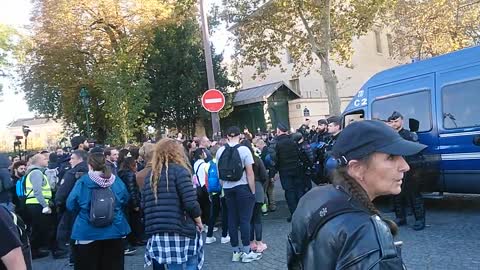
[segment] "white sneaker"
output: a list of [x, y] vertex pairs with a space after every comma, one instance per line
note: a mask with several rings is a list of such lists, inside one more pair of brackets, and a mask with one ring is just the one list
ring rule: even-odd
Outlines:
[[247, 263], [258, 260], [262, 258], [262, 254], [260, 253], [256, 253], [252, 251], [251, 250], [249, 254], [243, 253], [243, 255], [241, 257], [243, 263]]
[[213, 230], [213, 232], [217, 232], [218, 231], [218, 227], [214, 227]]
[[222, 244], [226, 244], [230, 242], [230, 236], [228, 235], [225, 237], [221, 237], [221, 242]]
[[205, 242], [206, 244], [210, 244], [215, 243], [217, 239], [213, 236], [211, 237], [206, 237], [206, 241]]
[[243, 256], [241, 256], [245, 253], [241, 252], [233, 252], [232, 258], [232, 262], [239, 262]]

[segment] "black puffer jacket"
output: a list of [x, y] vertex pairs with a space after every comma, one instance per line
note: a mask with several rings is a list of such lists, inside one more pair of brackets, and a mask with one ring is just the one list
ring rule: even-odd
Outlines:
[[130, 196], [129, 204], [128, 204], [130, 209], [134, 209], [135, 208], [140, 207], [140, 192], [136, 182], [136, 177], [135, 172], [134, 172], [130, 170], [120, 170], [118, 173], [118, 177], [123, 181], [126, 186]]
[[[289, 269], [354, 270], [372, 269], [377, 270], [400, 270], [404, 268], [399, 248], [394, 245], [393, 237], [388, 226], [376, 215], [371, 215], [340, 186], [327, 185], [313, 189], [302, 197], [292, 218], [292, 231], [289, 237], [290, 241], [289, 247], [294, 247], [288, 252]], [[307, 241], [311, 227], [309, 227], [310, 220], [314, 217], [314, 213], [318, 214], [319, 207], [324, 208], [323, 215], [329, 214], [328, 207], [322, 207], [328, 202], [341, 200], [359, 211], [346, 213], [334, 217], [325, 223], [320, 229], [311, 242]], [[296, 254], [300, 254], [300, 260], [302, 268], [291, 264]]]
[[145, 224], [145, 234], [152, 235], [156, 233], [173, 232], [194, 239], [196, 235], [196, 226], [193, 219], [201, 215], [200, 207], [197, 198], [196, 191], [193, 186], [190, 172], [186, 169], [176, 164], [170, 163], [168, 167], [168, 190], [167, 188], [166, 171], [164, 166], [159, 180], [157, 190], [157, 202], [155, 199], [150, 183], [150, 176], [146, 176], [144, 187], [142, 193], [142, 208], [144, 212]]
[[276, 157], [276, 169], [279, 171], [297, 171], [299, 163], [299, 159], [298, 146], [293, 140], [290, 135], [282, 134], [277, 137], [275, 141], [276, 141], [276, 145], [273, 146], [275, 150]]

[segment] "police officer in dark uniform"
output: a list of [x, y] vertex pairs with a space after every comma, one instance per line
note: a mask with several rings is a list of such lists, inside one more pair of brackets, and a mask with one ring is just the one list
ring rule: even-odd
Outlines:
[[[414, 167], [411, 165], [411, 170], [405, 174], [404, 180], [402, 186], [402, 192], [394, 197], [394, 203], [396, 218], [395, 222], [400, 226], [405, 225], [406, 223], [406, 210], [409, 205], [413, 208], [413, 212], [416, 220], [413, 229], [416, 230], [421, 230], [425, 228], [425, 211], [423, 198], [420, 193], [418, 179], [414, 179]], [[418, 142], [418, 137], [415, 133], [403, 128], [403, 116], [395, 110], [387, 120], [390, 126], [397, 131], [402, 138], [409, 141]], [[410, 166], [413, 156], [406, 159]]]

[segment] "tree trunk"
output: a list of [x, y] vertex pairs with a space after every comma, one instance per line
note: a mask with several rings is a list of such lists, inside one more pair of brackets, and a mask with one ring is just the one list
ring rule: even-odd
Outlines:
[[328, 56], [324, 57], [321, 57], [321, 69], [320, 73], [322, 77], [325, 84], [325, 88], [328, 100], [329, 108], [329, 115], [335, 115], [339, 116], [341, 113], [341, 105], [337, 87], [338, 81], [336, 76], [331, 69], [329, 63]]
[[329, 107], [329, 115], [341, 115], [340, 100], [338, 94], [337, 86], [338, 82], [337, 77], [331, 69], [329, 61], [330, 61], [329, 56], [331, 45], [331, 0], [316, 0], [315, 3], [318, 7], [322, 9], [321, 24], [321, 36], [323, 40], [315, 41], [317, 46], [313, 46], [318, 48], [314, 51], [319, 58], [321, 62], [321, 69], [320, 73], [322, 76], [325, 86]]

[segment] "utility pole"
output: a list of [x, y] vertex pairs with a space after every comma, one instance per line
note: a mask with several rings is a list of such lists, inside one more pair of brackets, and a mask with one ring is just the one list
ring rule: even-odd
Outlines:
[[[208, 22], [205, 7], [204, 0], [200, 0], [200, 9], [202, 25], [202, 29], [204, 50], [205, 59], [208, 83], [208, 89], [215, 89], [216, 85], [215, 86], [215, 81], [213, 69], [213, 64], [212, 60], [210, 43], [209, 38], [209, 33]], [[220, 120], [218, 112], [212, 112], [211, 115], [213, 135], [213, 138], [220, 135]]]

